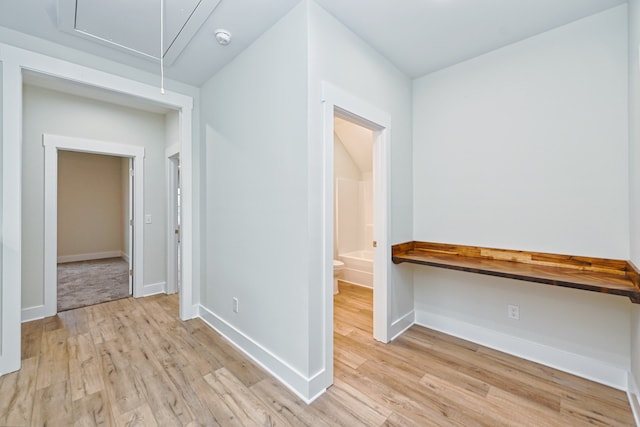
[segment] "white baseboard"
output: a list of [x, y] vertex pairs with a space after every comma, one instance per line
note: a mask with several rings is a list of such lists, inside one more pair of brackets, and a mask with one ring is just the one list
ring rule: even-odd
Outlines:
[[635, 420], [636, 426], [640, 426], [640, 390], [634, 376], [632, 372], [628, 371], [628, 388], [627, 393], [629, 401]]
[[45, 316], [45, 308], [43, 304], [42, 305], [30, 307], [21, 309], [21, 322], [26, 322], [34, 320], [43, 319]]
[[316, 398], [324, 392], [324, 387], [319, 390], [314, 390], [322, 379], [324, 371], [315, 374], [312, 378], [308, 378], [267, 349], [243, 333], [209, 310], [200, 304], [198, 312], [201, 319], [220, 334], [248, 357], [266, 370], [299, 397], [307, 403], [311, 403]]
[[129, 263], [129, 255], [124, 252], [121, 251], [120, 253], [120, 257], [126, 262]]
[[158, 294], [167, 292], [166, 291], [166, 282], [157, 282], [159, 283], [149, 284], [144, 284], [143, 287], [142, 295], [140, 296], [144, 297]]
[[445, 316], [418, 310], [416, 314], [416, 324], [467, 340], [525, 359], [529, 360], [566, 372], [625, 391], [627, 390], [627, 370], [600, 360], [556, 348], [472, 324]]
[[122, 256], [122, 251], [106, 251], [104, 252], [90, 253], [70, 255], [58, 256], [57, 263], [65, 263], [83, 261], [102, 259], [111, 258], [118, 258]]
[[415, 322], [415, 311], [413, 310], [393, 322], [392, 323], [389, 332], [388, 336], [391, 337], [390, 341], [392, 341], [412, 326]]

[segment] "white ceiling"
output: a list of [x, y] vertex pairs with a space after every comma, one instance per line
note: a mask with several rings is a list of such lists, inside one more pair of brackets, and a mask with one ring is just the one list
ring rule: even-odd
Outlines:
[[415, 78], [479, 55], [626, 2], [626, 0], [392, 0], [315, 0], [408, 75]]
[[[408, 76], [417, 77], [623, 3], [625, 0], [353, 0], [315, 0], [322, 6], [386, 57]], [[248, 46], [301, 0], [222, 0], [196, 33], [174, 63], [167, 66], [165, 74], [168, 78], [199, 86]], [[60, 30], [58, 26], [59, 13], [56, 0], [0, 0], [0, 25], [12, 29], [116, 61], [151, 72], [158, 72], [158, 64], [154, 61], [101, 44]], [[145, 4], [152, 10], [159, 10], [153, 0], [83, 0], [109, 6], [112, 10], [98, 14], [104, 21], [93, 22], [109, 33], [109, 19], [116, 19], [134, 23], [127, 34], [118, 34], [120, 44], [135, 45], [141, 36], [135, 32], [143, 30], [157, 31], [159, 12], [131, 11], [131, 3]], [[178, 4], [178, 10], [167, 17], [169, 31], [175, 33], [180, 21], [173, 14], [180, 14], [180, 3], [173, 0], [165, 0], [169, 10], [177, 10], [172, 5]], [[224, 48], [215, 42], [214, 33], [217, 28], [225, 28], [233, 34], [232, 42]], [[199, 0], [183, 0], [182, 4], [186, 14]], [[57, 0], [63, 3], [75, 0]]]

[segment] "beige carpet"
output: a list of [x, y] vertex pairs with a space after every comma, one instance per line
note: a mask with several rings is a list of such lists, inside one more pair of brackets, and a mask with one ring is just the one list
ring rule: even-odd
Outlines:
[[105, 259], [58, 264], [57, 312], [58, 312], [128, 297], [129, 296], [128, 263], [121, 258]]

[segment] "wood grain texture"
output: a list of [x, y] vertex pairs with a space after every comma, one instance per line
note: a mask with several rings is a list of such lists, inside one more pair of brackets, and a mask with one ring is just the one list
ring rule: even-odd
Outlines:
[[0, 377], [0, 425], [31, 426], [315, 426], [530, 426], [633, 425], [631, 410], [623, 392], [433, 331], [415, 326], [387, 346], [372, 339], [372, 290], [340, 283], [340, 294], [335, 296], [335, 384], [309, 406], [237, 350], [200, 320], [178, 321], [178, 296], [156, 296], [143, 299], [126, 299], [68, 311], [57, 317], [23, 324], [23, 347], [28, 346], [21, 371]]
[[397, 264], [405, 262], [531, 282], [623, 296], [628, 297], [634, 303], [640, 303], [640, 277], [637, 270], [630, 262], [621, 260], [511, 250], [424, 242], [407, 242], [392, 246], [392, 261]]

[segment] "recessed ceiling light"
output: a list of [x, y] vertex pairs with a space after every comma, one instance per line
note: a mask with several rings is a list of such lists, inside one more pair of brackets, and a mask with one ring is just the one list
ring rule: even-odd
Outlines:
[[223, 29], [219, 29], [215, 31], [215, 37], [219, 44], [225, 46], [229, 44], [231, 40], [231, 33], [228, 31]]

